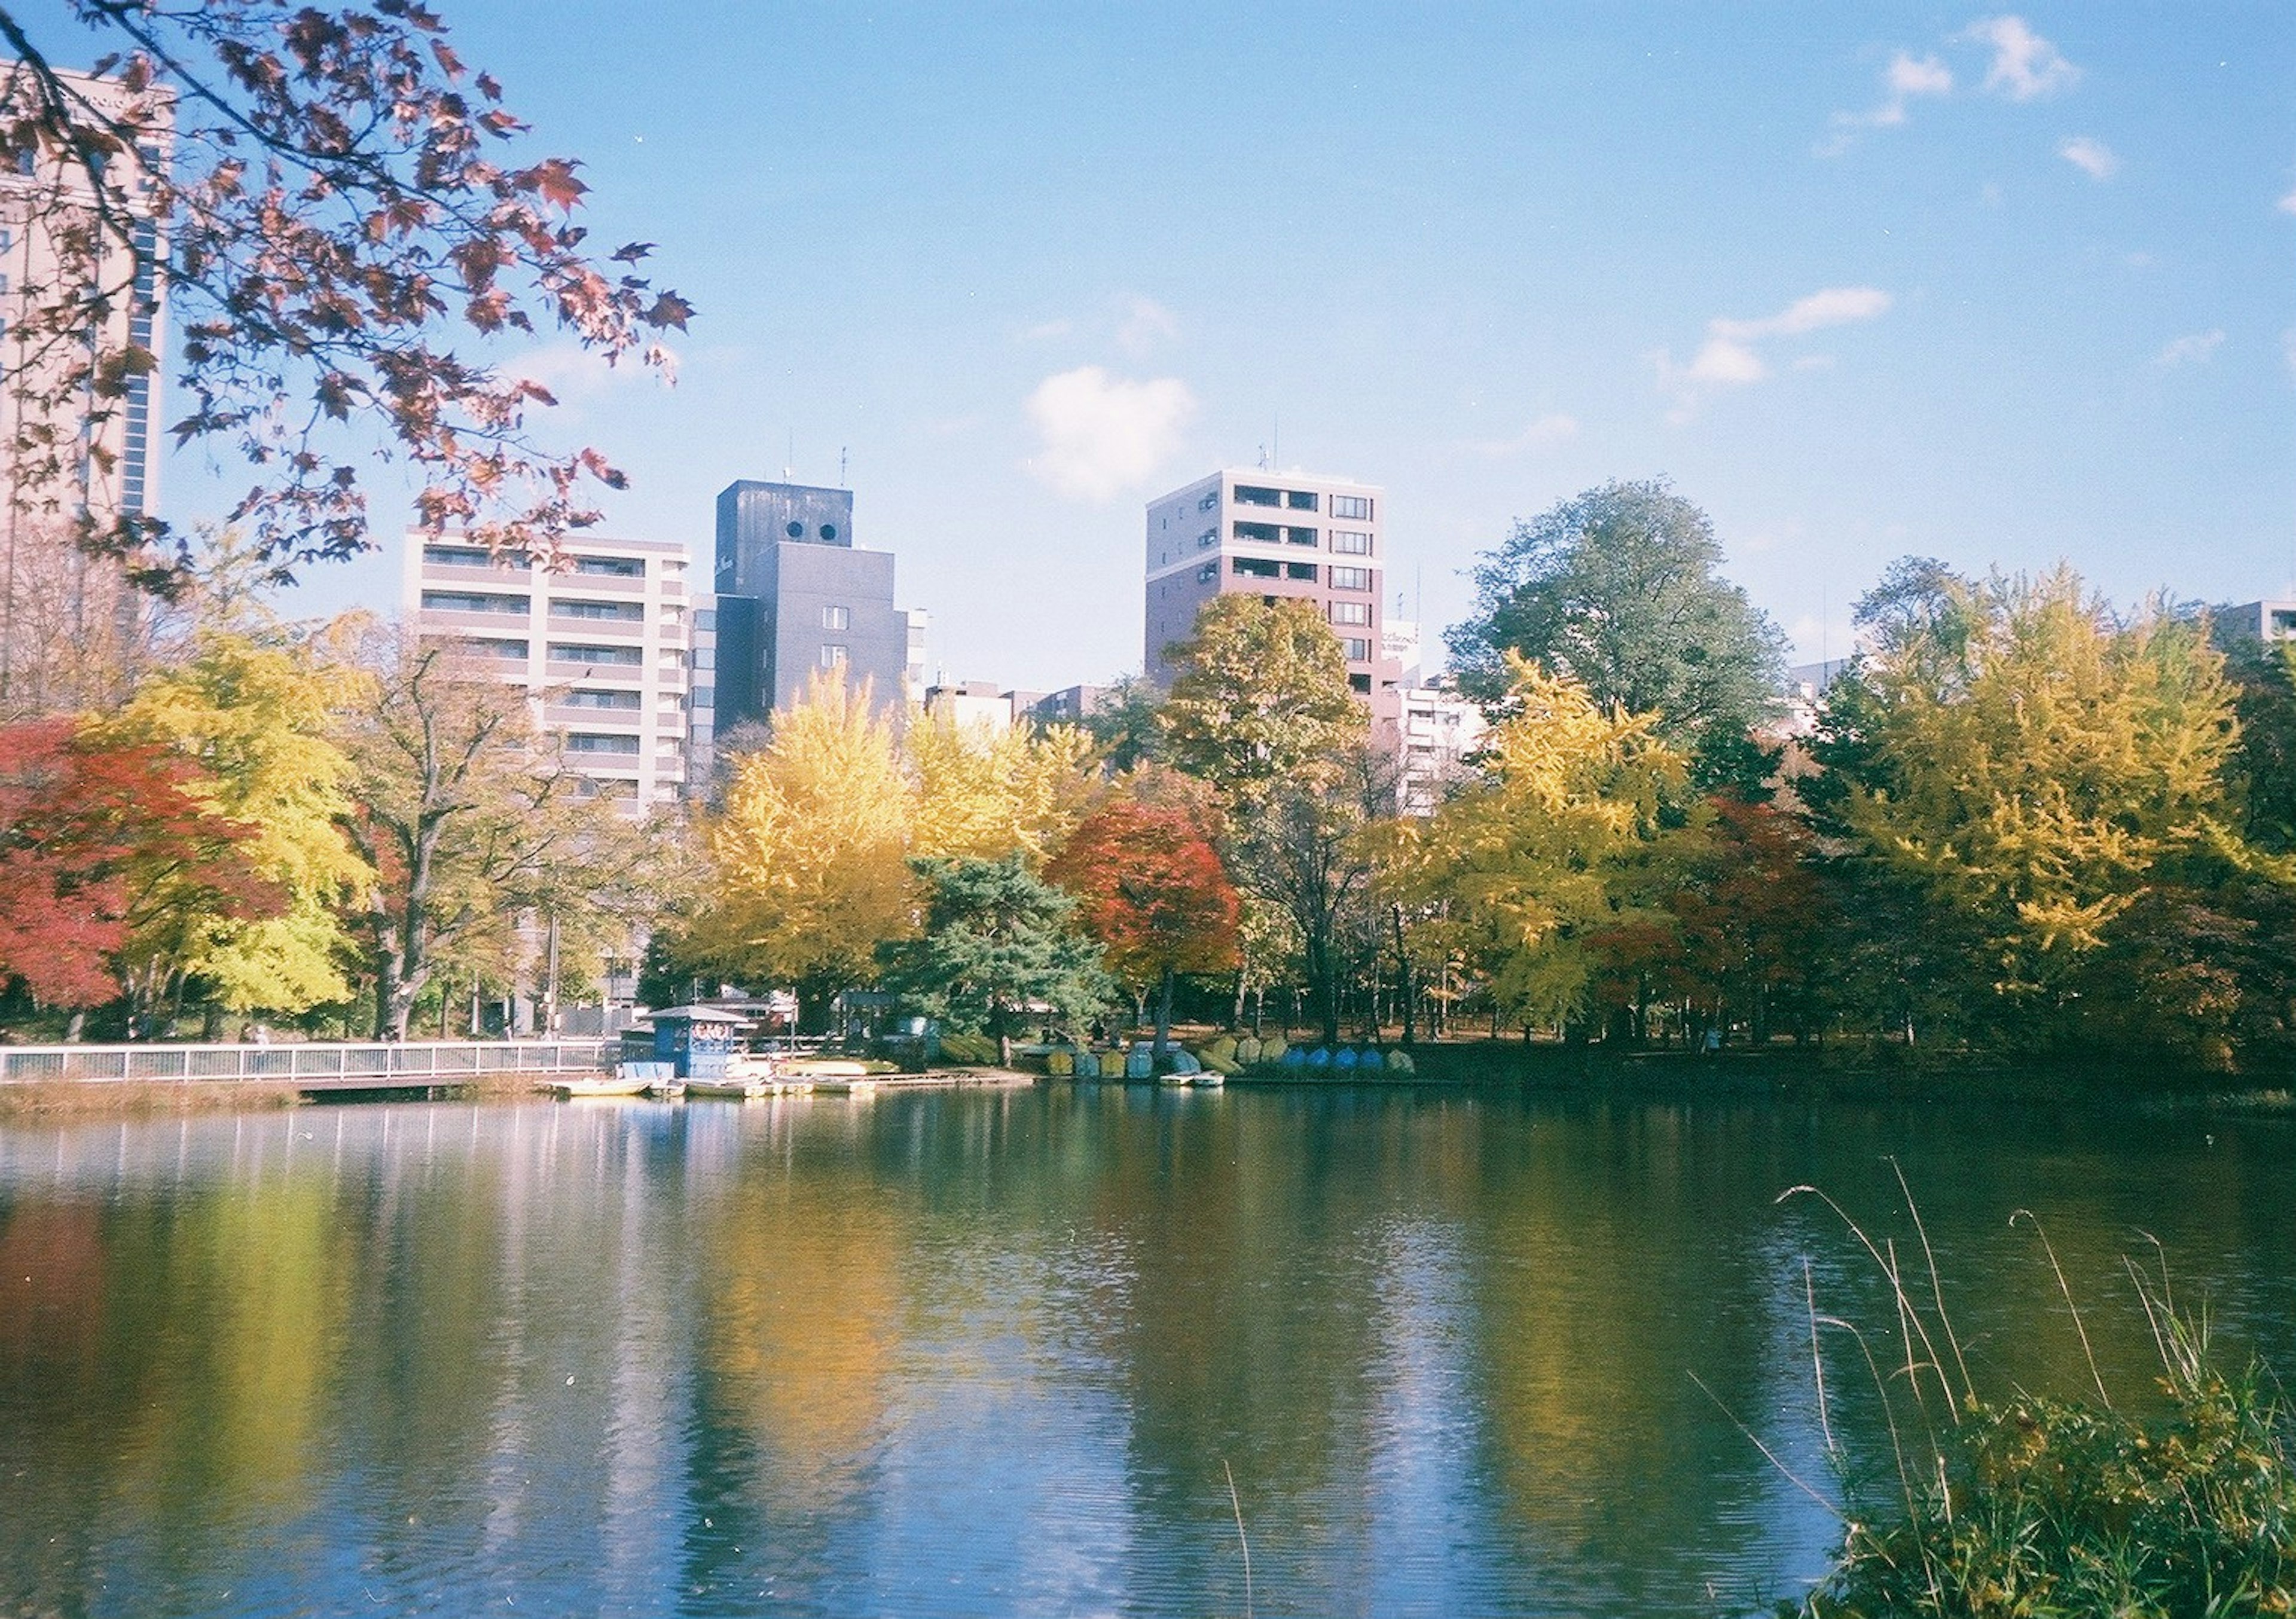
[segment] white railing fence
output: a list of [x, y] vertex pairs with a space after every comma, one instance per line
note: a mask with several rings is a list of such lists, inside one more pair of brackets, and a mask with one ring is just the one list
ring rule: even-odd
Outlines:
[[0, 1084], [62, 1082], [90, 1083], [266, 1082], [319, 1090], [452, 1084], [502, 1074], [594, 1073], [610, 1065], [618, 1042], [590, 1038], [546, 1041], [153, 1044], [0, 1046]]

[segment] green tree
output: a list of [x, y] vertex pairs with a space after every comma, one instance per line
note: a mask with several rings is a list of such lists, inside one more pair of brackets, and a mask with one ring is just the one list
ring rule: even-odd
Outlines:
[[1757, 791], [1769, 761], [1745, 747], [1751, 732], [1772, 712], [1782, 683], [1784, 638], [1775, 626], [1720, 574], [1723, 552], [1707, 515], [1661, 480], [1611, 483], [1582, 494], [1515, 527], [1474, 569], [1477, 603], [1471, 617], [1447, 633], [1463, 689], [1498, 713], [1515, 690], [1506, 655], [1515, 652], [1581, 684], [1597, 705], [1614, 704], [1628, 714], [1653, 715], [1658, 738], [1693, 757], [1693, 780], [1703, 789], [1733, 784], [1750, 796]]
[[998, 1042], [1000, 1061], [1010, 1066], [1013, 1027], [1037, 1006], [1048, 1006], [1055, 1018], [1070, 1027], [1087, 1020], [1111, 1002], [1114, 988], [1096, 946], [1076, 931], [1075, 900], [1033, 872], [1018, 852], [997, 859], [919, 860], [915, 868], [929, 887], [922, 936], [880, 946], [883, 984], [896, 997], [958, 1029], [984, 1031]]

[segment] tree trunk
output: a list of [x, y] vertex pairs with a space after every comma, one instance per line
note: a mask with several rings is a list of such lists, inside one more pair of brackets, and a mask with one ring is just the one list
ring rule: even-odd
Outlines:
[[1391, 917], [1398, 958], [1398, 996], [1401, 1009], [1400, 1043], [1406, 1047], [1415, 1044], [1415, 988], [1413, 979], [1412, 964], [1406, 944], [1402, 908], [1398, 904], [1391, 907]]
[[1168, 965], [1160, 977], [1156, 1018], [1154, 1051], [1160, 1056], [1170, 1050], [1169, 1035], [1176, 977], [1174, 969]]

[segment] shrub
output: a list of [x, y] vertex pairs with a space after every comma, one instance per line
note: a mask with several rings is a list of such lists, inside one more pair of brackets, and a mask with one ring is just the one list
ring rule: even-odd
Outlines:
[[1236, 1041], [1236, 1060], [1241, 1067], [1249, 1067], [1256, 1065], [1263, 1060], [1263, 1043], [1258, 1036], [1245, 1035]]
[[988, 1035], [975, 1033], [946, 1033], [939, 1037], [940, 1059], [948, 1063], [964, 1066], [985, 1066], [996, 1064], [999, 1055], [997, 1043]]

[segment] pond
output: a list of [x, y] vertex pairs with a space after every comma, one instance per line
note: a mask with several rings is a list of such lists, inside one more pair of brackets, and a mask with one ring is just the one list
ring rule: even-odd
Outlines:
[[[735, 1103], [378, 1104], [0, 1132], [0, 1608], [64, 1615], [1573, 1615], [1721, 1614], [1800, 1590], [1823, 1571], [1836, 1525], [1740, 1428], [1832, 1500], [1812, 1370], [1810, 1303], [1866, 1324], [1883, 1361], [1902, 1353], [1874, 1269], [1831, 1212], [1784, 1189], [1816, 1182], [1904, 1256], [1920, 1251], [1889, 1159], [1915, 1188], [1963, 1347], [1980, 1386], [2094, 1392], [2080, 1340], [2024, 1208], [2053, 1241], [2115, 1399], [2144, 1401], [2156, 1357], [2121, 1259], [2166, 1263], [2180, 1303], [2207, 1302], [2220, 1340], [2296, 1367], [2296, 1129], [2284, 1119], [2054, 1110], [1538, 1100], [1512, 1092], [1174, 1091], [1054, 1085]], [[1851, 1456], [1874, 1461], [1886, 1445], [1872, 1383], [1838, 1332], [1824, 1348], [1832, 1423]]]

